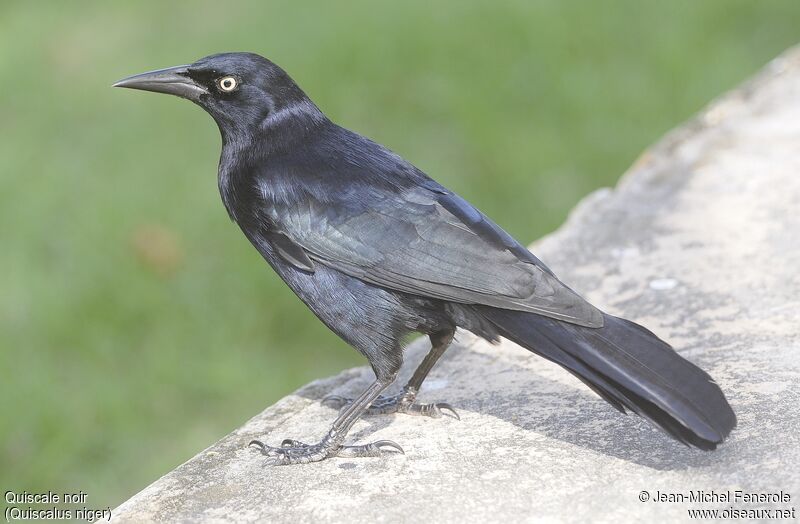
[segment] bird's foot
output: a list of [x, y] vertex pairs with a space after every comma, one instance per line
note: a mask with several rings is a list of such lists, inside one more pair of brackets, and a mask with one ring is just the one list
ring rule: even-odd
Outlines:
[[332, 457], [378, 457], [386, 454], [397, 453], [404, 454], [403, 449], [397, 444], [388, 440], [383, 440], [363, 445], [345, 446], [326, 438], [322, 442], [315, 444], [308, 444], [292, 439], [286, 439], [282, 442], [280, 447], [269, 446], [258, 440], [251, 441], [249, 445], [258, 447], [262, 454], [268, 457], [266, 465], [278, 465], [301, 464], [320, 461]]
[[[368, 415], [401, 413], [439, 418], [446, 415], [460, 420], [460, 416], [449, 403], [430, 403], [424, 404], [415, 402], [416, 396], [416, 391], [409, 389], [404, 389], [401, 393], [391, 396], [379, 396], [364, 413]], [[336, 395], [328, 395], [322, 399], [322, 403], [334, 408], [341, 409], [352, 403], [352, 399]]]

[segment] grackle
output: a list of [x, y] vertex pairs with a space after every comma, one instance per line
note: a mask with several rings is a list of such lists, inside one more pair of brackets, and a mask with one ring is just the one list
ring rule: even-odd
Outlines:
[[[503, 337], [567, 369], [620, 412], [637, 412], [680, 442], [705, 450], [715, 449], [736, 425], [735, 415], [715, 381], [641, 325], [603, 313], [559, 280], [545, 264], [469, 203], [385, 147], [331, 122], [280, 67], [259, 55], [245, 53], [228, 53], [209, 56], [191, 64], [126, 77], [113, 86], [172, 94], [195, 102], [215, 119], [223, 139], [217, 184], [229, 216], [274, 270], [323, 323], [367, 358], [377, 379], [355, 400], [332, 395], [323, 400], [340, 408], [339, 415], [319, 443], [307, 444], [288, 438], [275, 448], [258, 441], [251, 442], [276, 465], [313, 462], [332, 457], [378, 456], [403, 451], [394, 441], [380, 441], [362, 445], [344, 445], [345, 436], [359, 417], [366, 413], [404, 413], [436, 417], [457, 415], [449, 404], [422, 404], [415, 400], [423, 380], [449, 345], [458, 326], [494, 343]], [[402, 339], [412, 331], [428, 335], [433, 346], [399, 395], [380, 395], [396, 378], [403, 362]]]

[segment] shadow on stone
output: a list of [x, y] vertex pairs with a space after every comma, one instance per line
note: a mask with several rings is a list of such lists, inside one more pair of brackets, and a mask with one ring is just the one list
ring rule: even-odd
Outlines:
[[[492, 416], [526, 430], [595, 452], [657, 470], [679, 471], [703, 466], [720, 460], [720, 451], [711, 453], [689, 448], [675, 441], [633, 413], [622, 415], [579, 382], [574, 386], [548, 378], [515, 361], [506, 362], [504, 367], [488, 370], [462, 368], [476, 364], [472, 348], [458, 345], [447, 352], [432, 373], [431, 381], [442, 380], [450, 370], [458, 374], [470, 374], [484, 379], [482, 386], [470, 388], [476, 393], [471, 397], [464, 397], [465, 392], [454, 389], [436, 389], [433, 396], [423, 387], [419, 397], [422, 402], [450, 402], [464, 418], [460, 423], [469, 424], [468, 413]], [[390, 426], [394, 417], [405, 419], [404, 424], [413, 424], [421, 418], [405, 415], [371, 415], [362, 418], [367, 425], [350, 434], [348, 441], [361, 443], [370, 441], [372, 433]], [[420, 340], [408, 349], [403, 371], [391, 391], [398, 391], [427, 350], [426, 340]], [[336, 394], [355, 397], [370, 384], [372, 375], [365, 367], [356, 378], [336, 390]], [[519, 360], [542, 360], [538, 356], [510, 343], [504, 343], [504, 348], [520, 352]], [[297, 393], [305, 398], [318, 403], [328, 392], [316, 389]], [[454, 439], [463, 438], [456, 423], [448, 428]], [[476, 339], [472, 345], [481, 344], [489, 352], [499, 349]], [[513, 387], [504, 383], [504, 376], [514, 375]], [[524, 388], [525, 380], [530, 382], [529, 391]], [[325, 421], [319, 420], [320, 428], [325, 427]], [[331, 410], [331, 422], [337, 411]], [[406, 453], [413, 454], [413, 449], [406, 449]]]

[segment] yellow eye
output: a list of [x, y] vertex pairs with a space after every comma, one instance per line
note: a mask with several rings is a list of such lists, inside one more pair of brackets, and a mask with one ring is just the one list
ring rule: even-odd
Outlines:
[[234, 77], [230, 76], [226, 76], [221, 78], [217, 80], [217, 84], [220, 90], [224, 92], [232, 92], [237, 87], [238, 83]]

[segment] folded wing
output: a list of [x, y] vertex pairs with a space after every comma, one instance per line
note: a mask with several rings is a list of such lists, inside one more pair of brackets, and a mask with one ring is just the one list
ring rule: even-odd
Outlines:
[[[513, 310], [531, 312], [588, 327], [603, 326], [603, 314], [556, 278], [548, 268], [509, 235], [460, 197], [442, 188], [416, 186], [398, 193], [373, 191], [367, 204], [340, 206], [324, 205], [314, 198], [303, 199], [303, 204], [282, 208], [270, 207], [270, 221], [277, 227], [282, 238], [276, 249], [291, 264], [300, 258], [296, 249], [286, 242], [293, 243], [307, 253], [308, 258], [375, 285], [413, 294], [467, 304], [478, 304]], [[305, 262], [300, 269], [310, 270]]]

